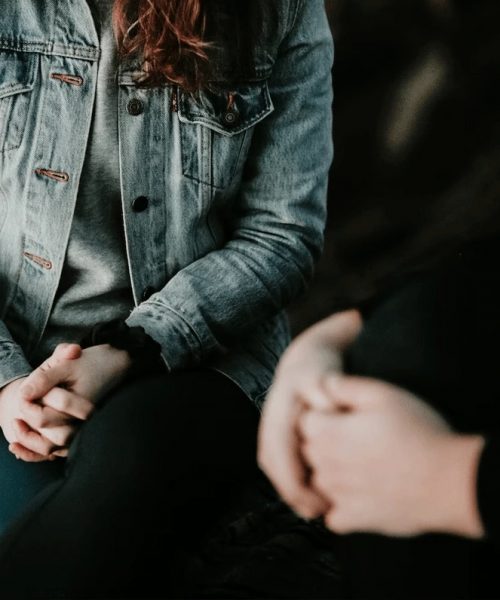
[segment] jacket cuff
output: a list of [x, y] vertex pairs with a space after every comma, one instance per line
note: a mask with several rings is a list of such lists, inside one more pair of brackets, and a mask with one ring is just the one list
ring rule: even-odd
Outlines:
[[199, 338], [188, 322], [174, 310], [157, 303], [145, 302], [135, 308], [125, 322], [129, 327], [140, 326], [150, 337], [161, 345], [162, 349], [161, 356], [169, 370], [176, 370], [196, 365], [200, 363], [202, 356], [202, 349]]
[[31, 366], [25, 357], [20, 347], [16, 344], [9, 341], [7, 342], [0, 343], [0, 389], [9, 383], [15, 380], [28, 375], [33, 371]]
[[477, 493], [479, 510], [485, 531], [488, 537], [499, 540], [500, 538], [500, 437], [487, 439], [480, 458], [477, 481]]

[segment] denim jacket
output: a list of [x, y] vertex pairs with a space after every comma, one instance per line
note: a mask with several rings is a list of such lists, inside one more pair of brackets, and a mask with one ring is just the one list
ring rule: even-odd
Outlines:
[[[119, 69], [119, 151], [123, 218], [129, 271], [135, 306], [126, 323], [141, 326], [162, 345], [162, 356], [170, 370], [202, 365], [223, 371], [257, 402], [264, 396], [277, 361], [289, 338], [283, 308], [305, 288], [322, 245], [327, 177], [331, 159], [331, 84], [332, 42], [322, 0], [266, 0], [269, 12], [252, 55], [252, 64], [243, 72], [231, 72], [231, 48], [218, 48], [213, 84], [196, 96], [171, 85], [149, 90], [135, 86], [137, 66], [126, 60]], [[86, 0], [0, 0], [0, 387], [32, 371], [30, 360], [48, 322], [63, 266], [92, 117], [99, 56], [99, 42], [89, 5]], [[134, 211], [134, 199], [145, 196], [150, 200], [146, 211]]]

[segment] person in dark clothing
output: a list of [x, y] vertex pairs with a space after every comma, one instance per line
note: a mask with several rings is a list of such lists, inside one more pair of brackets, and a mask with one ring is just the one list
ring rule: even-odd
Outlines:
[[363, 318], [356, 312], [341, 313], [322, 322], [295, 340], [282, 360], [264, 412], [260, 435], [260, 462], [284, 499], [299, 513], [309, 518], [323, 515], [328, 528], [340, 534], [337, 547], [350, 579], [352, 597], [497, 597], [499, 590], [492, 567], [495, 561], [500, 521], [499, 507], [500, 413], [496, 380], [500, 326], [498, 297], [500, 242], [495, 238], [469, 244], [439, 265], [401, 276], [381, 298], [362, 308]]

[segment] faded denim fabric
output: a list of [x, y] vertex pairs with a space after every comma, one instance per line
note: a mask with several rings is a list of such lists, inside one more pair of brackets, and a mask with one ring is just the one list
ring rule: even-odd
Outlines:
[[[217, 76], [208, 90], [194, 97], [173, 86], [145, 90], [134, 86], [135, 65], [123, 62], [118, 73], [119, 145], [123, 215], [129, 269], [135, 307], [126, 322], [141, 326], [162, 345], [164, 362], [173, 370], [203, 364], [224, 372], [257, 402], [269, 386], [278, 357], [290, 339], [283, 308], [305, 288], [322, 245], [327, 178], [332, 156], [331, 127], [331, 86], [332, 42], [322, 0], [267, 0], [268, 14], [253, 56], [253, 65], [244, 72], [231, 71], [231, 49], [222, 47], [215, 51]], [[87, 144], [95, 96], [99, 42], [90, 10], [86, 0], [0, 0], [0, 386], [33, 370], [30, 361], [47, 324], [62, 271]], [[148, 210], [134, 212], [131, 203], [140, 195], [149, 198]]]

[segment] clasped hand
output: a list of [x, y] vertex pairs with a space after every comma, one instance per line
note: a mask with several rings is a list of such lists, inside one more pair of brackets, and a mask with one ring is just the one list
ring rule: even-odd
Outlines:
[[481, 436], [459, 434], [429, 405], [409, 392], [388, 383], [369, 378], [349, 376], [342, 373], [342, 352], [357, 336], [361, 328], [360, 314], [351, 311], [334, 315], [302, 334], [287, 350], [279, 366], [265, 406], [259, 434], [259, 463], [285, 501], [299, 514], [306, 518], [323, 517], [326, 526], [337, 533], [374, 532], [405, 537], [427, 532], [446, 532], [471, 537], [484, 535], [477, 505], [475, 483], [478, 463], [484, 440]]
[[9, 444], [9, 449], [17, 458], [30, 462], [39, 462], [67, 456], [69, 446], [78, 429], [93, 413], [96, 401], [121, 381], [130, 365], [131, 361], [126, 351], [117, 350], [108, 345], [101, 345], [82, 350], [78, 344], [59, 344], [52, 355], [28, 376], [14, 381], [4, 387], [0, 393], [0, 426]]

